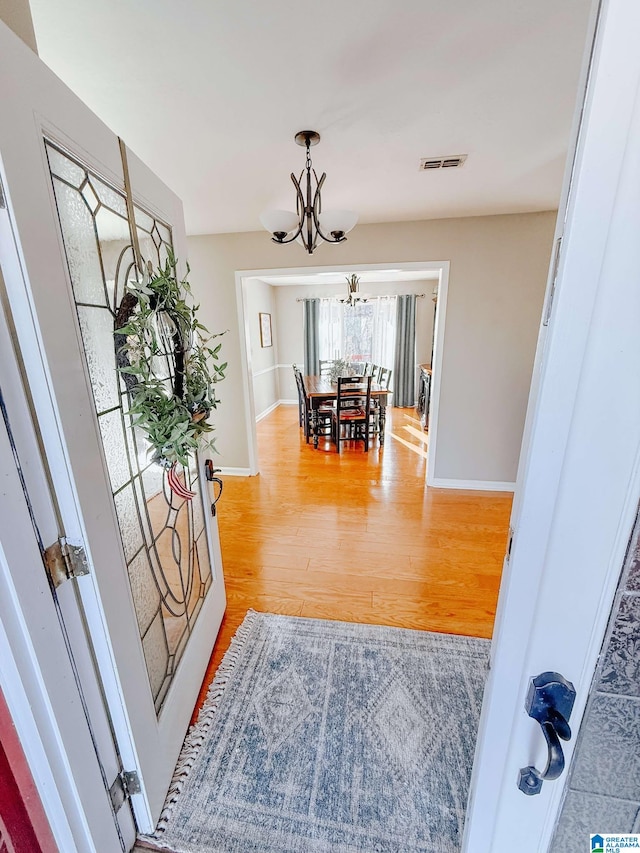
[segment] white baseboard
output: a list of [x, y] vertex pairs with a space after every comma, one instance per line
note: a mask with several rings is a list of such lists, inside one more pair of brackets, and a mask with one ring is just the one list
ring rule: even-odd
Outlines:
[[251, 476], [251, 472], [249, 468], [233, 467], [220, 467], [220, 473], [227, 476], [232, 476], [247, 477]]
[[279, 405], [298, 405], [298, 400], [296, 399], [280, 399], [279, 401]]
[[457, 479], [434, 478], [433, 482], [427, 484], [435, 488], [442, 488], [466, 490], [499, 491], [504, 491], [511, 492], [515, 491], [516, 482], [496, 481], [466, 480]]
[[257, 423], [272, 412], [279, 406], [281, 401], [277, 401], [274, 403], [258, 415], [257, 415], [255, 419]]

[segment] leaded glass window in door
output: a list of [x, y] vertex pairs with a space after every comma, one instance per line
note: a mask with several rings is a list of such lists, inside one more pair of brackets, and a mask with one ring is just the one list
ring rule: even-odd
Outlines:
[[[90, 383], [131, 587], [131, 591], [151, 689], [158, 713], [212, 582], [212, 571], [196, 462], [182, 472], [186, 486], [197, 494], [192, 501], [184, 501], [168, 488], [165, 470], [151, 462], [145, 437], [131, 422], [128, 391], [117, 370], [114, 340], [115, 318], [128, 281], [137, 279], [125, 195], [52, 142], [45, 143]], [[171, 226], [140, 207], [135, 205], [135, 224], [143, 258], [155, 267], [163, 265], [172, 246]], [[171, 382], [173, 367], [170, 357], [158, 356], [153, 367], [158, 376]]]

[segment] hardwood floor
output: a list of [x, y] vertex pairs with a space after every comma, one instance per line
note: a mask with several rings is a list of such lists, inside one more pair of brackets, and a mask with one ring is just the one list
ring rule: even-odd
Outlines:
[[485, 637], [491, 637], [513, 496], [507, 493], [427, 489], [425, 483], [427, 444], [413, 409], [388, 409], [385, 448], [374, 447], [364, 454], [361, 443], [346, 443], [340, 456], [328, 441], [317, 450], [306, 444], [297, 423], [297, 407], [281, 406], [257, 425], [261, 474], [251, 478], [226, 477], [218, 512], [228, 606], [194, 713], [195, 718], [221, 659], [248, 608], [284, 614], [380, 624]]

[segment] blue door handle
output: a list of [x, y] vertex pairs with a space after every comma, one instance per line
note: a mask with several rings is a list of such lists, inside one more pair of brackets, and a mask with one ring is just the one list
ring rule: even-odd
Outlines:
[[569, 741], [571, 737], [571, 730], [568, 722], [573, 706], [576, 694], [574, 685], [557, 672], [545, 672], [531, 680], [525, 707], [529, 716], [539, 722], [547, 745], [548, 755], [546, 767], [542, 772], [532, 765], [519, 769], [518, 789], [530, 796], [540, 793], [543, 781], [556, 780], [565, 769], [565, 759], [560, 739]]

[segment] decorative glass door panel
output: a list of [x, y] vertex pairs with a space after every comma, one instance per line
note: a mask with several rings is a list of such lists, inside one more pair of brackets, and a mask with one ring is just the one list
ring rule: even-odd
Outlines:
[[[155, 708], [159, 712], [211, 584], [212, 573], [196, 462], [181, 473], [186, 486], [197, 494], [191, 502], [178, 497], [166, 483], [166, 471], [150, 460], [148, 443], [129, 415], [130, 395], [123, 377], [118, 373], [114, 335], [117, 314], [128, 281], [137, 279], [125, 196], [56, 145], [46, 141], [46, 149], [79, 324], [127, 568], [135, 611]], [[143, 258], [155, 267], [164, 266], [173, 243], [170, 226], [135, 205], [135, 225]], [[173, 362], [169, 352], [154, 358], [154, 373], [171, 385], [173, 381]]]

